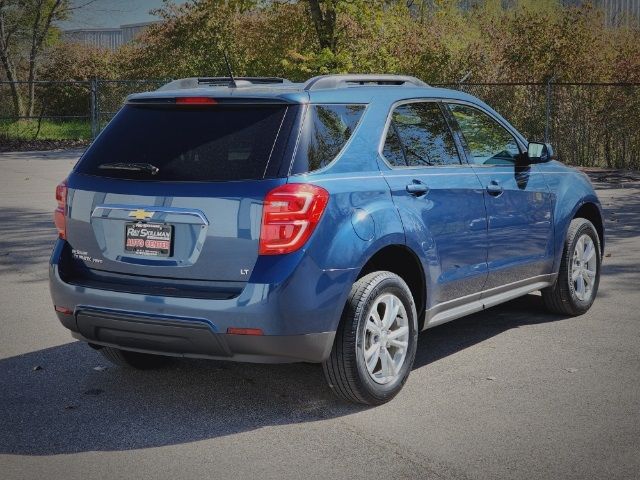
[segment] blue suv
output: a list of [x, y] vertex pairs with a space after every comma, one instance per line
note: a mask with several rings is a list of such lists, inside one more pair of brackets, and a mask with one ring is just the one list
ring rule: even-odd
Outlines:
[[74, 337], [86, 342], [116, 364], [138, 368], [155, 368], [174, 356], [257, 362], [321, 362], [329, 385], [343, 400], [376, 405], [392, 399], [404, 385], [412, 368], [420, 331], [538, 290], [550, 311], [571, 317], [588, 311], [597, 294], [604, 240], [601, 206], [587, 176], [554, 160], [550, 145], [530, 142], [484, 102], [462, 92], [430, 87], [414, 77], [387, 75], [327, 75], [299, 84], [276, 78], [191, 78], [174, 81], [155, 91], [133, 95], [77, 163], [67, 179], [57, 187], [55, 221], [59, 235], [50, 263], [50, 288], [58, 318]]

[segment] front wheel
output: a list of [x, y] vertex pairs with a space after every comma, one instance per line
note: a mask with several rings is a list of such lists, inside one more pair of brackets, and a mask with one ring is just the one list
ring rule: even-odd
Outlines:
[[553, 286], [542, 290], [542, 296], [546, 306], [550, 312], [574, 316], [587, 312], [595, 300], [599, 285], [601, 261], [601, 252], [600, 241], [596, 229], [590, 221], [582, 218], [574, 218], [570, 224], [565, 241], [559, 272], [556, 282]]
[[390, 272], [378, 271], [364, 276], [353, 285], [338, 328], [330, 357], [322, 364], [327, 382], [337, 396], [351, 402], [372, 405], [378, 405], [389, 401], [401, 390], [412, 368], [417, 346], [417, 317], [415, 305], [410, 289], [400, 277]]

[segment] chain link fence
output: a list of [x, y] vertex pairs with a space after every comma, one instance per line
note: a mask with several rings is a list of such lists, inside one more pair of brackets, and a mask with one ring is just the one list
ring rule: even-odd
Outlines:
[[563, 84], [555, 86], [551, 89], [550, 141], [555, 145], [562, 159], [568, 163], [583, 166], [602, 166], [612, 168], [623, 168], [640, 169], [640, 85], [579, 85]]
[[[13, 142], [43, 140], [59, 141], [70, 140], [90, 142], [100, 132], [122, 105], [127, 96], [132, 93], [155, 90], [164, 84], [167, 80], [107, 80], [95, 79], [87, 81], [37, 81], [33, 83], [33, 99], [30, 100], [29, 82], [18, 82], [14, 84], [6, 81], [0, 81], [0, 145], [4, 142]], [[14, 87], [18, 91], [23, 104], [20, 109], [16, 104], [13, 92]]]
[[93, 126], [93, 136], [97, 135], [106, 125], [121, 107], [127, 96], [133, 93], [156, 90], [170, 80], [97, 80], [95, 83], [95, 104]]
[[446, 88], [461, 90], [483, 100], [502, 115], [530, 140], [542, 141], [549, 138], [549, 116], [547, 97], [547, 86], [543, 84], [521, 84], [487, 83], [481, 84], [469, 83], [459, 84], [437, 85]]
[[[90, 83], [79, 81], [61, 81], [41, 82], [33, 82], [33, 94], [30, 93], [28, 82], [19, 82], [14, 84], [7, 82], [0, 82], [0, 142], [10, 140], [61, 139], [90, 139]], [[15, 92], [19, 95], [21, 105], [17, 104]], [[31, 94], [33, 99], [29, 101]], [[32, 103], [31, 109], [28, 103]]]
[[[494, 83], [455, 83], [438, 86], [463, 90], [485, 101], [506, 118], [530, 140], [549, 141], [562, 161], [579, 166], [640, 169], [640, 84]], [[127, 95], [137, 92], [155, 90], [168, 80], [96, 80], [87, 81], [43, 81], [34, 83], [32, 112], [17, 114], [9, 82], [0, 82], [0, 144], [9, 140], [83, 140], [87, 142], [94, 138], [119, 109]], [[29, 98], [29, 85], [24, 82], [17, 84], [23, 99]]]
[[465, 91], [483, 100], [506, 118], [530, 140], [551, 142], [560, 159], [566, 163], [579, 166], [640, 169], [640, 84], [586, 83], [550, 83], [511, 84], [498, 83], [488, 84], [449, 84], [444, 86]]

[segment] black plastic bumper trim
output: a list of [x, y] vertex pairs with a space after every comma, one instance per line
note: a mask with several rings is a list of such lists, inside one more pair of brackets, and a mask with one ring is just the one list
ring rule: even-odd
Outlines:
[[90, 310], [81, 310], [76, 313], [76, 329], [71, 329], [74, 337], [95, 345], [108, 346], [140, 352], [183, 357], [221, 359], [262, 363], [315, 362], [322, 362], [329, 356], [333, 343], [335, 332], [326, 332], [284, 336], [271, 335], [263, 336], [216, 334], [206, 322], [150, 318], [142, 316]]

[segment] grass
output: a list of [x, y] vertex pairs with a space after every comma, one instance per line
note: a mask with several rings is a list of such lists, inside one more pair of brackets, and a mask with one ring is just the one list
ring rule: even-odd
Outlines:
[[50, 140], [91, 140], [91, 123], [85, 120], [55, 120], [43, 119], [40, 124], [40, 129], [38, 132], [38, 120], [31, 120], [24, 119], [20, 120], [0, 120], [0, 139], [15, 141]]

